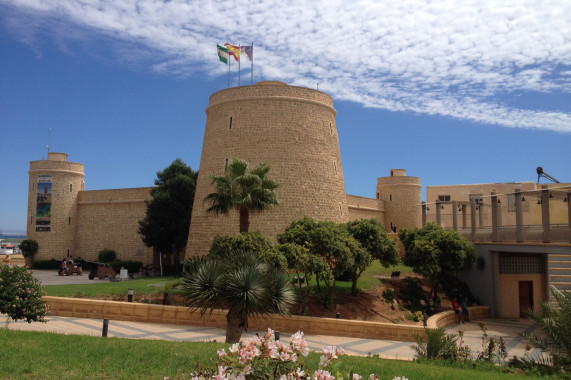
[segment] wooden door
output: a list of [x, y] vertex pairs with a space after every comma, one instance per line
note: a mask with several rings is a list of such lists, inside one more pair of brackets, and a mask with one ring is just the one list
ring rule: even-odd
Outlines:
[[533, 302], [533, 281], [519, 281], [519, 299], [520, 317], [527, 317], [526, 311], [529, 309], [534, 307]]

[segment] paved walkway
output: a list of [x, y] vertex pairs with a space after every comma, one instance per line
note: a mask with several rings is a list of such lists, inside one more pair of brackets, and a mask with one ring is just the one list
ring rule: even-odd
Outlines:
[[[111, 337], [135, 339], [158, 339], [176, 341], [210, 341], [225, 342], [225, 330], [219, 328], [186, 326], [109, 320], [107, 336]], [[382, 358], [388, 359], [409, 360], [414, 359], [414, 351], [410, 348], [414, 343], [406, 342], [318, 335], [306, 335], [305, 338], [312, 350], [320, 350], [324, 347], [330, 345], [340, 346], [350, 355], [377, 355]], [[22, 321], [8, 321], [7, 329], [16, 330], [36, 331], [98, 336], [102, 336], [103, 326], [103, 320], [81, 318], [50, 316], [47, 323], [29, 323]], [[501, 337], [505, 340], [508, 351], [508, 357], [523, 356], [527, 343], [519, 334], [525, 331], [530, 332], [536, 328], [531, 321], [525, 319], [511, 320], [485, 319], [489, 337]], [[471, 322], [461, 325], [452, 326], [447, 330], [454, 332], [464, 331], [464, 343], [469, 346], [474, 354], [482, 352], [482, 332], [477, 322]], [[0, 315], [0, 326], [5, 326], [7, 316]], [[243, 334], [243, 338], [254, 335], [255, 330]], [[540, 350], [532, 350], [532, 356], [539, 355]], [[283, 333], [281, 339], [289, 339], [290, 335]]]
[[[109, 320], [107, 337], [138, 339], [158, 339], [176, 341], [210, 341], [225, 342], [225, 330], [218, 328], [160, 324]], [[317, 335], [304, 335], [312, 350], [320, 350], [324, 347], [330, 345], [340, 346], [350, 355], [377, 355], [382, 358], [388, 359], [409, 360], [414, 359], [414, 352], [410, 347], [415, 343], [409, 342]], [[102, 336], [103, 320], [81, 318], [50, 316], [47, 323], [8, 322], [7, 328], [11, 330], [22, 330], [98, 336]], [[482, 321], [488, 326], [487, 334], [491, 337], [502, 337], [506, 343], [509, 357], [524, 355], [527, 342], [519, 335], [524, 332], [534, 332], [535, 326], [530, 319], [487, 319]], [[457, 333], [463, 330], [464, 344], [469, 346], [475, 355], [482, 351], [482, 332], [479, 325], [480, 320], [467, 323], [449, 326], [448, 331]], [[34, 275], [45, 285], [69, 283], [94, 283], [102, 280], [88, 280], [86, 275], [62, 277], [51, 271], [34, 271]], [[0, 315], [0, 328], [6, 324], [7, 315]], [[254, 335], [257, 331], [252, 331], [243, 334], [243, 338]], [[540, 354], [539, 350], [535, 349], [530, 354], [535, 357]], [[290, 335], [283, 333], [281, 339], [289, 339]], [[261, 330], [260, 334], [266, 333]]]

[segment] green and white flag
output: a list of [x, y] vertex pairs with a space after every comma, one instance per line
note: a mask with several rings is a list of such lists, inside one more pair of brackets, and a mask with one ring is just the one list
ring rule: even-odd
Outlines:
[[228, 64], [228, 60], [229, 56], [228, 49], [219, 45], [217, 45], [218, 56], [219, 56], [220, 61], [226, 64]]

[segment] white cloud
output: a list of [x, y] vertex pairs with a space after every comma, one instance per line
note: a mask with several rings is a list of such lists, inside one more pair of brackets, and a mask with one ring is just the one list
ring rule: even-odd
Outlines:
[[[255, 75], [257, 79], [279, 80], [315, 88], [316, 84], [339, 100], [356, 101], [368, 107], [448, 116], [511, 127], [542, 128], [571, 133], [571, 108], [557, 110], [523, 109], [503, 98], [507, 94], [511, 100], [521, 94], [540, 96], [544, 93], [555, 92], [571, 98], [570, 62], [571, 58], [571, 2], [564, 0], [545, 1], [515, 0], [502, 2], [477, 0], [459, 2], [386, 0], [381, 2], [369, 1], [294, 0], [289, 2], [236, 0], [232, 1], [76, 0], [8, 0], [3, 21], [14, 33], [41, 52], [41, 48], [34, 44], [34, 36], [48, 33], [63, 46], [73, 38], [87, 44], [90, 37], [96, 40], [103, 35], [108, 40], [117, 41], [114, 46], [121, 61], [146, 59], [145, 49], [160, 54], [150, 66], [164, 75], [224, 75], [226, 69], [216, 61], [215, 43], [255, 44]], [[80, 37], [74, 38], [72, 30], [80, 30]], [[31, 20], [25, 23], [15, 22], [17, 18]], [[144, 53], [134, 53], [134, 46]]]

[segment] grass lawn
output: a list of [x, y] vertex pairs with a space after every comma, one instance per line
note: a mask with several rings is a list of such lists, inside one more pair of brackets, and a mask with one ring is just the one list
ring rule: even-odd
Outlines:
[[128, 289], [133, 289], [135, 295], [147, 295], [161, 292], [167, 283], [174, 280], [174, 277], [142, 277], [127, 281], [109, 282], [96, 282], [92, 284], [49, 285], [45, 287], [47, 295], [61, 297], [92, 297], [108, 295], [109, 296], [117, 295], [118, 296], [123, 295], [126, 297]]
[[[87, 297], [113, 296], [126, 298], [128, 289], [133, 289], [135, 296], [156, 294], [162, 292], [163, 288], [170, 282], [174, 280], [174, 277], [145, 277], [133, 279], [128, 281], [110, 282], [97, 282], [89, 284], [51, 285], [45, 286], [46, 291], [48, 296], [67, 297]], [[401, 273], [412, 272], [411, 268], [403, 265], [389, 267], [385, 269], [376, 259], [371, 266], [362, 274], [358, 281], [358, 288], [362, 290], [367, 290], [379, 286], [382, 282], [375, 276], [390, 276], [392, 271], [401, 271]], [[351, 281], [337, 281], [337, 291], [342, 292], [349, 292], [351, 288]], [[315, 285], [315, 278], [313, 278], [310, 285]]]
[[[8, 330], [0, 327], [0, 379], [161, 379], [165, 376], [175, 379], [189, 378], [189, 374], [196, 369], [197, 364], [213, 368], [217, 360], [216, 351], [225, 345], [218, 343], [177, 342], [82, 336]], [[380, 374], [380, 380], [391, 379], [396, 376], [404, 376], [411, 380], [418, 379], [506, 380], [520, 378], [521, 374], [504, 373], [503, 368], [488, 366], [473, 368], [464, 368], [440, 365], [388, 360], [371, 357], [355, 357], [343, 356], [339, 361], [340, 365], [332, 374], [346, 378], [350, 371], [360, 374], [366, 379], [370, 373]], [[301, 358], [300, 362], [307, 362], [311, 370], [315, 369], [319, 360], [318, 353], [312, 353], [309, 358]], [[524, 376], [525, 379], [535, 379], [540, 377]]]

